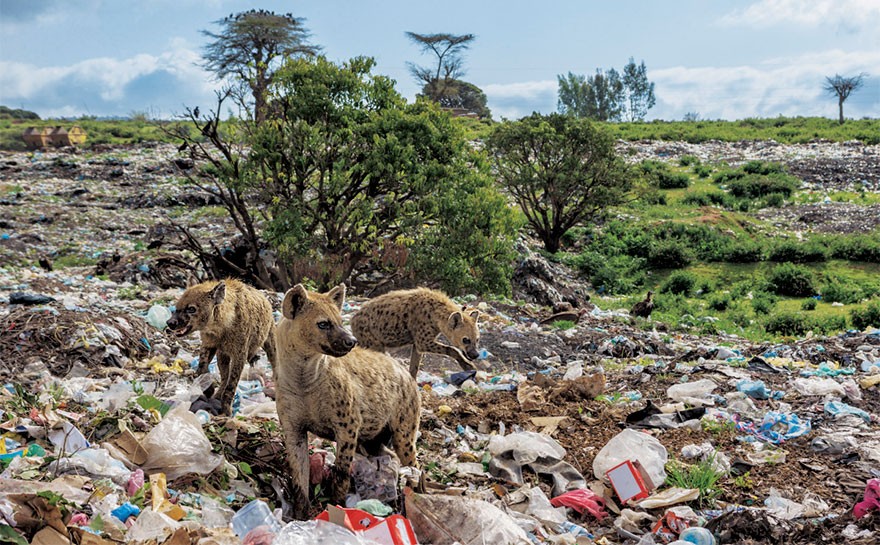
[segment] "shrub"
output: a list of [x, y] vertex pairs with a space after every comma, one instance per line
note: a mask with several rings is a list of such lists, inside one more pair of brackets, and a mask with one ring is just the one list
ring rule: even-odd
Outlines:
[[754, 294], [750, 304], [756, 314], [769, 314], [772, 310], [777, 300], [778, 299], [771, 294], [766, 292], [759, 292]]
[[815, 291], [812, 276], [809, 270], [804, 267], [790, 263], [783, 263], [771, 269], [767, 279], [770, 290], [779, 295], [784, 295], [798, 297], [803, 297], [813, 295]]
[[691, 273], [684, 271], [677, 271], [672, 273], [660, 287], [660, 291], [663, 293], [669, 293], [681, 295], [687, 295], [691, 293], [696, 283], [696, 277]]
[[720, 185], [726, 185], [736, 180], [743, 178], [746, 174], [741, 170], [736, 170], [727, 169], [717, 172], [713, 178], [713, 182]]
[[783, 206], [785, 198], [783, 194], [779, 193], [772, 193], [767, 195], [764, 202], [766, 207], [774, 207], [778, 208]]
[[774, 314], [768, 317], [764, 324], [764, 328], [768, 333], [785, 336], [801, 336], [807, 333], [811, 328], [809, 320], [804, 316], [798, 314], [785, 312]]
[[856, 285], [849, 281], [840, 277], [835, 276], [829, 278], [827, 283], [822, 287], [821, 292], [823, 299], [829, 303], [838, 302], [845, 304], [850, 304], [859, 302], [863, 296], [863, 291], [860, 286]]
[[758, 243], [750, 240], [744, 240], [742, 241], [731, 241], [723, 250], [723, 256], [720, 260], [736, 263], [755, 263], [763, 260], [763, 249]]
[[654, 268], [683, 268], [689, 265], [693, 259], [693, 253], [681, 242], [674, 239], [666, 239], [658, 242], [650, 247], [648, 258], [648, 265]]
[[712, 171], [711, 167], [707, 165], [695, 165], [692, 170], [698, 177], [698, 178], [703, 179], [707, 178], [711, 175]]
[[727, 187], [731, 194], [736, 197], [754, 199], [764, 197], [777, 192], [785, 197], [790, 197], [795, 190], [799, 187], [800, 182], [797, 178], [783, 174], [762, 175], [756, 174], [748, 174], [746, 176], [730, 181]]
[[730, 307], [731, 303], [731, 299], [729, 294], [716, 294], [709, 299], [708, 303], [708, 307], [713, 310], [721, 312], [726, 311]]
[[782, 263], [786, 262], [797, 263], [822, 262], [827, 259], [827, 251], [824, 245], [816, 241], [800, 242], [789, 240], [777, 242], [771, 249], [768, 258], [771, 261]]
[[811, 311], [816, 309], [817, 305], [817, 300], [813, 298], [808, 298], [803, 301], [801, 305], [801, 309], [805, 311]]
[[875, 299], [866, 304], [864, 307], [853, 309], [850, 314], [851, 320], [854, 327], [860, 330], [865, 330], [870, 326], [880, 328], [880, 299]]
[[828, 244], [830, 248], [831, 257], [844, 260], [880, 263], [880, 243], [876, 232], [873, 236], [857, 235], [845, 235], [832, 238]]
[[693, 155], [684, 155], [679, 158], [679, 165], [684, 167], [693, 165], [698, 167], [700, 164], [700, 159]]
[[646, 280], [645, 265], [645, 259], [636, 258], [626, 255], [616, 255], [609, 257], [595, 251], [588, 251], [581, 253], [577, 260], [579, 268], [586, 273], [594, 287], [598, 291], [611, 294], [628, 294], [643, 286]]
[[845, 315], [831, 315], [827, 316], [814, 318], [811, 322], [813, 326], [810, 328], [823, 334], [828, 334], [846, 330], [847, 328], [847, 319]]
[[732, 207], [735, 201], [726, 193], [715, 191], [711, 192], [696, 192], [686, 194], [682, 199], [681, 203], [696, 206], [703, 206], [716, 205], [726, 207]]
[[768, 175], [772, 174], [785, 173], [784, 166], [780, 163], [765, 162], [758, 160], [753, 160], [748, 162], [741, 167], [744, 172], [749, 174]]
[[657, 174], [657, 183], [659, 188], [664, 189], [674, 189], [687, 188], [690, 183], [690, 179], [688, 175], [683, 173], [675, 173], [666, 171], [662, 171]]

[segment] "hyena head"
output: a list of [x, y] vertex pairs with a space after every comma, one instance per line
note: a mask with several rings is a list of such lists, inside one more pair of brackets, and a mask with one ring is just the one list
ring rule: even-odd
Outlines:
[[207, 282], [188, 288], [176, 303], [175, 310], [167, 323], [167, 327], [178, 336], [183, 336], [193, 331], [204, 329], [213, 320], [215, 308], [224, 301], [226, 294], [226, 284], [224, 280], [219, 282]]
[[478, 345], [480, 335], [477, 320], [479, 316], [479, 310], [474, 310], [466, 314], [464, 311], [457, 311], [450, 314], [442, 331], [443, 335], [449, 340], [452, 345], [462, 351], [467, 358], [473, 360], [479, 358], [479, 349]]
[[357, 343], [356, 337], [342, 327], [341, 310], [345, 295], [345, 287], [343, 283], [323, 294], [307, 291], [301, 283], [286, 292], [282, 305], [282, 315], [293, 322], [293, 344], [301, 353], [311, 354], [320, 353], [336, 357], [345, 356]]

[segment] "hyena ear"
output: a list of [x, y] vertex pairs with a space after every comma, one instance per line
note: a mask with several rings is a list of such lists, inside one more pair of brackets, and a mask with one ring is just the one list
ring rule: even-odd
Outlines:
[[480, 311], [478, 310], [474, 310], [470, 312], [469, 316], [476, 322], [478, 319], [480, 315]]
[[224, 281], [221, 281], [211, 290], [210, 295], [215, 305], [219, 305], [224, 301], [226, 293], [226, 285]]
[[461, 312], [457, 311], [452, 313], [451, 313], [448, 319], [448, 325], [450, 329], [456, 329], [462, 324], [463, 318]]
[[346, 286], [343, 284], [339, 284], [328, 292], [327, 291], [327, 295], [341, 311], [345, 297], [346, 291]]
[[305, 288], [302, 284], [298, 284], [286, 292], [282, 305], [282, 314], [285, 318], [294, 319], [297, 313], [301, 311], [303, 307], [308, 300], [308, 295]]

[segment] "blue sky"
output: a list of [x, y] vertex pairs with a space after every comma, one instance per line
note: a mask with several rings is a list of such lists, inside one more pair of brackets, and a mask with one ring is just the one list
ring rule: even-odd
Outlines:
[[466, 57], [466, 78], [486, 91], [494, 118], [515, 118], [537, 111], [547, 113], [556, 110], [557, 75], [567, 73], [592, 74], [597, 68], [621, 70], [631, 56], [646, 63], [649, 79], [656, 84], [657, 105], [649, 112], [649, 119], [677, 120], [690, 111], [710, 120], [801, 115], [837, 117], [837, 103], [821, 91], [825, 75], [869, 73], [866, 85], [845, 103], [846, 117], [880, 116], [880, 0], [660, 0], [483, 0], [432, 2], [417, 0], [263, 0], [0, 0], [0, 105], [33, 110], [42, 116], [127, 115], [140, 111], [157, 118], [171, 118], [189, 106], [210, 106], [219, 83], [197, 66], [206, 41], [199, 30], [219, 30], [214, 21], [235, 12], [258, 7], [304, 17], [313, 39], [333, 61], [366, 54], [378, 59], [377, 72], [393, 77], [401, 94], [412, 100], [419, 88], [406, 69], [407, 60], [428, 65], [432, 61], [407, 40], [403, 32], [476, 34], [477, 38]]

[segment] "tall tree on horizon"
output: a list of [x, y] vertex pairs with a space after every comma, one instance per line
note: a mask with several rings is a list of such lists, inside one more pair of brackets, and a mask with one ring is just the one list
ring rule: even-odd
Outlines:
[[474, 34], [455, 35], [447, 33], [423, 34], [407, 31], [406, 36], [419, 47], [422, 53], [432, 53], [436, 56], [437, 66], [422, 66], [407, 62], [411, 74], [422, 86], [422, 94], [445, 108], [462, 108], [477, 114], [481, 117], [490, 117], [491, 113], [487, 106], [484, 93], [475, 85], [460, 79], [465, 73], [463, 66], [463, 55], [475, 38]]
[[833, 77], [826, 77], [826, 82], [823, 88], [827, 93], [838, 98], [839, 114], [839, 124], [843, 124], [844, 120], [843, 105], [852, 92], [856, 91], [864, 85], [864, 79], [868, 77], [868, 74], [863, 72], [856, 76], [846, 77], [837, 74]]
[[320, 52], [320, 47], [308, 43], [309, 34], [304, 25], [305, 19], [294, 17], [291, 13], [279, 14], [265, 10], [250, 10], [228, 16], [215, 22], [222, 30], [218, 33], [202, 30], [202, 34], [214, 40], [204, 47], [203, 56], [205, 69], [216, 74], [219, 79], [232, 75], [248, 86], [254, 101], [254, 119], [258, 124], [265, 120], [267, 113], [267, 92], [280, 62], [286, 57], [313, 56]]
[[645, 118], [649, 109], [655, 105], [656, 101], [654, 93], [654, 83], [649, 81], [647, 77], [647, 70], [643, 59], [639, 65], [635, 64], [633, 57], [630, 57], [628, 64], [624, 67], [622, 79], [628, 104], [628, 116], [630, 121], [643, 121]]
[[613, 68], [604, 72], [597, 68], [596, 73], [588, 78], [582, 75], [574, 74], [570, 72], [565, 76], [558, 76], [558, 111], [563, 114], [600, 121], [620, 121], [625, 107], [624, 84], [618, 72]]

